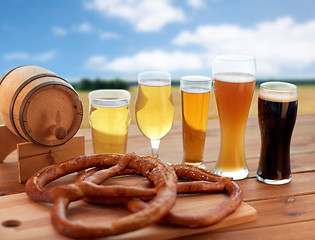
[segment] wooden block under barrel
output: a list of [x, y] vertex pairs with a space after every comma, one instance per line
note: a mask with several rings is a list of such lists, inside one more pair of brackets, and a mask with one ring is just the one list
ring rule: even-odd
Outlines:
[[36, 144], [29, 142], [21, 143], [17, 145], [18, 160], [19, 180], [20, 183], [24, 183], [32, 176], [37, 172], [50, 165], [64, 161], [85, 154], [85, 141], [84, 136], [79, 136], [73, 138], [65, 144], [58, 146], [51, 147], [47, 147]]

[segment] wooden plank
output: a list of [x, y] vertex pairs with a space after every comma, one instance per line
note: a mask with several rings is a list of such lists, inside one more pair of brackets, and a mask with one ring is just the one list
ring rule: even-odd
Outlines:
[[[25, 193], [21, 193], [0, 198], [0, 227], [1, 237], [12, 239], [64, 239], [64, 237], [57, 233], [53, 228], [50, 222], [50, 205], [37, 203], [28, 198]], [[203, 232], [207, 232], [253, 221], [256, 219], [256, 210], [246, 203], [242, 203], [241, 207], [234, 213], [219, 223], [209, 227], [196, 229], [180, 228], [176, 228], [158, 225], [152, 225], [140, 230], [114, 237], [114, 239], [169, 239], [181, 236], [185, 236]], [[79, 219], [90, 224], [95, 224], [95, 222], [107, 224], [114, 219], [121, 217], [129, 213], [126, 209], [115, 207], [102, 207], [85, 203], [84, 201], [78, 201], [71, 204], [71, 208], [68, 212], [69, 217], [74, 220]], [[179, 198], [176, 203], [174, 211], [185, 212], [203, 213], [203, 212], [213, 208], [221, 202], [226, 197], [220, 194], [214, 195], [213, 194], [207, 195], [192, 195], [188, 197]], [[9, 221], [16, 223], [17, 227], [6, 227]]]
[[292, 175], [292, 180], [290, 183], [282, 185], [270, 185], [259, 182], [256, 178], [251, 178], [237, 181], [238, 185], [243, 189], [244, 193], [244, 201], [248, 202], [250, 201], [263, 200], [278, 198], [282, 198], [286, 197], [303, 195], [315, 193], [315, 175], [313, 171], [312, 172], [298, 173]]
[[24, 140], [13, 133], [7, 128], [8, 127], [3, 125], [1, 126], [0, 127], [0, 163], [1, 163], [5, 160], [8, 155], [16, 149], [18, 143], [24, 142]]
[[0, 163], [0, 197], [3, 196], [11, 194], [20, 193], [25, 191], [25, 185], [19, 183], [18, 175], [18, 171], [17, 162], [15, 158], [14, 161], [6, 161], [2, 163]]
[[229, 228], [229, 230], [237, 230], [242, 229], [266, 227], [275, 225], [279, 225], [288, 224], [305, 221], [310, 221], [315, 219], [315, 197], [314, 193], [309, 195], [298, 196], [292, 197], [287, 197], [268, 200], [253, 201], [249, 203], [252, 206], [257, 210], [257, 217], [256, 221], [241, 225]]
[[38, 145], [30, 142], [18, 144], [18, 158], [19, 180], [20, 183], [24, 183], [33, 175], [38, 171], [50, 165], [64, 161], [75, 157], [80, 156], [85, 154], [85, 145], [84, 136], [78, 136], [71, 139], [63, 145], [50, 147]]
[[[250, 202], [250, 205], [254, 207], [257, 211], [257, 217], [256, 221], [232, 227], [229, 228], [228, 232], [235, 234], [234, 236], [241, 236], [245, 239], [252, 239], [248, 234], [249, 229], [257, 234], [260, 234], [261, 229], [265, 229], [264, 232], [264, 236], [269, 236], [267, 231], [271, 227], [276, 226], [280, 228], [286, 228], [286, 226], [290, 226], [290, 232], [300, 231], [300, 223], [305, 222], [313, 222], [315, 215], [315, 195], [313, 194], [307, 195], [294, 197], [276, 198], [278, 199], [265, 200]], [[207, 234], [207, 238], [220, 239], [230, 239], [225, 230], [219, 230]], [[203, 239], [203, 235], [199, 235], [189, 238], [192, 239]], [[287, 239], [291, 239], [291, 235], [290, 237]], [[179, 239], [185, 239], [184, 237]], [[275, 238], [278, 239], [283, 239], [281, 238]], [[304, 231], [303, 234], [304, 237]]]
[[[291, 157], [291, 161], [293, 176], [292, 182], [286, 185], [280, 186], [271, 186], [258, 182], [255, 178], [259, 155], [260, 147], [260, 139], [257, 118], [249, 118], [246, 131], [246, 151], [247, 161], [250, 172], [250, 178], [236, 182], [243, 188], [245, 200], [257, 209], [257, 220], [251, 223], [247, 223], [225, 229], [208, 232], [201, 235], [191, 236], [182, 239], [262, 239], [283, 239], [283, 235], [289, 233], [289, 239], [313, 239], [314, 235], [315, 215], [314, 210], [315, 202], [315, 186], [312, 186], [315, 179], [315, 168], [314, 164], [315, 150], [315, 114], [309, 114], [305, 115], [298, 115], [298, 117], [292, 140]], [[24, 185], [18, 183], [17, 173], [17, 163], [16, 152], [12, 152], [5, 160], [4, 163], [0, 163], [0, 195], [10, 194], [24, 191]], [[181, 162], [182, 155], [181, 122], [175, 122], [171, 132], [162, 140], [160, 152], [162, 159], [177, 163]], [[205, 154], [206, 158], [206, 165], [209, 170], [213, 169], [218, 154], [220, 133], [218, 120], [210, 120], [208, 126]], [[149, 142], [141, 133], [135, 124], [130, 127], [128, 149], [144, 155], [150, 154], [150, 147]], [[78, 134], [86, 135], [86, 154], [92, 154], [92, 145], [90, 129], [81, 129]], [[41, 218], [29, 221], [24, 225], [25, 229], [35, 225], [42, 229], [45, 229], [46, 219]], [[29, 239], [38, 239], [42, 238], [42, 232], [34, 228], [29, 233]], [[26, 210], [18, 210], [16, 214], [23, 216]], [[9, 228], [8, 231], [17, 231], [17, 228]], [[5, 238], [2, 231], [0, 230], [1, 238]], [[38, 207], [45, 207], [45, 205], [37, 204]], [[17, 202], [11, 201], [12, 207]], [[31, 209], [32, 213], [39, 211]], [[0, 200], [7, 197], [1, 196]], [[14, 239], [11, 234], [9, 239]], [[22, 236], [27, 239], [27, 234]], [[74, 180], [70, 176], [69, 181]]]
[[[275, 225], [292, 223], [302, 221], [308, 221], [314, 219], [315, 215], [315, 195], [311, 195], [292, 197], [287, 197], [268, 200], [250, 202], [250, 205], [254, 207], [257, 211], [257, 218], [255, 222], [248, 223], [233, 227], [229, 227], [229, 231], [234, 231], [238, 229], [258, 228]], [[7, 201], [11, 204], [8, 207], [14, 206], [23, 203], [12, 201]], [[198, 239], [193, 237], [192, 237], [192, 239]]]
[[[301, 138], [299, 138], [300, 143], [294, 140], [296, 144], [301, 145], [294, 148], [299, 150], [292, 152], [292, 162], [293, 172], [311, 171], [315, 168], [313, 159], [314, 153], [309, 151], [315, 150], [314, 143], [315, 129], [310, 121], [315, 119], [315, 114], [311, 114], [311, 118], [307, 115], [299, 116], [297, 127], [296, 129], [301, 129], [304, 131], [296, 131], [296, 135], [302, 134]], [[171, 163], [181, 163], [182, 159], [182, 145], [181, 134], [178, 133], [174, 135], [171, 134], [162, 139], [160, 151], [160, 158]], [[21, 192], [21, 188], [17, 182], [16, 187], [13, 186], [16, 179], [15, 175], [17, 171], [12, 171], [14, 164], [0, 164], [0, 193], [4, 194]], [[248, 141], [246, 147], [246, 151], [247, 161], [250, 172], [250, 177], [254, 177], [256, 173], [258, 162], [260, 148], [258, 143], [259, 141], [259, 136], [252, 134], [247, 134]], [[205, 159], [208, 170], [213, 171], [218, 154], [219, 148], [219, 141], [214, 137], [214, 133], [210, 133], [206, 140]], [[150, 155], [150, 148], [149, 141], [138, 131], [138, 135], [131, 136], [128, 140], [128, 151], [133, 151], [141, 155]], [[82, 134], [86, 136], [86, 154], [93, 154], [90, 129], [81, 129], [78, 134]], [[16, 152], [8, 156], [5, 162], [12, 161], [16, 161]], [[249, 119], [249, 121], [257, 132], [257, 119]], [[181, 124], [177, 122], [175, 124], [179, 130]], [[212, 120], [211, 123], [219, 124], [217, 120]], [[132, 128], [138, 130], [137, 125], [132, 125]], [[5, 182], [11, 182], [10, 189]], [[249, 149], [251, 149], [252, 155], [248, 154]], [[219, 134], [219, 130], [217, 129], [215, 134]], [[302, 122], [303, 126], [299, 126]]]
[[264, 240], [268, 239], [269, 240], [280, 240], [284, 239], [289, 240], [314, 239], [314, 232], [315, 220], [310, 221], [305, 221], [296, 223], [280, 225], [275, 225], [266, 227], [258, 228], [243, 229], [234, 231], [215, 232], [211, 232], [206, 235], [198, 235], [194, 236], [177, 238], [177, 240], [194, 240], [205, 239], [228, 240], [242, 240], [247, 239]]

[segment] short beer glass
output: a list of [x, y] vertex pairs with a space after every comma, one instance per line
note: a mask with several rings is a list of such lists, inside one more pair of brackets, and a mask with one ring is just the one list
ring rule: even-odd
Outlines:
[[158, 153], [160, 141], [170, 130], [173, 124], [175, 114], [172, 96], [171, 77], [170, 72], [150, 71], [148, 72], [143, 72], [138, 75], [138, 90], [135, 108], [135, 112], [137, 124], [143, 135], [147, 137], [150, 141], [152, 153], [152, 156], [158, 157]]
[[256, 77], [256, 67], [255, 58], [243, 55], [223, 55], [215, 57], [212, 70], [213, 72], [214, 87], [213, 85], [219, 115], [221, 135], [221, 140], [219, 157], [214, 172], [217, 174], [233, 178], [235, 180], [246, 178], [248, 175], [248, 170], [245, 158], [244, 140], [245, 136], [245, 130], [251, 103], [255, 85]]
[[207, 125], [210, 94], [211, 90], [212, 82], [210, 77], [202, 76], [185, 76], [180, 79], [181, 98], [182, 112], [182, 130], [184, 157], [184, 163], [198, 166], [202, 168], [205, 168], [203, 161], [203, 157], [206, 134]]
[[130, 93], [125, 90], [96, 90], [89, 93], [89, 118], [92, 131], [92, 137], [94, 153], [119, 153], [124, 154], [126, 153], [128, 130], [130, 122], [129, 104], [130, 100]]
[[297, 87], [293, 84], [282, 82], [265, 82], [260, 85], [258, 104], [258, 117], [261, 136], [261, 146], [260, 159], [257, 174], [257, 179], [262, 182], [275, 185], [287, 183], [291, 181], [290, 156], [290, 146], [292, 133], [294, 128], [297, 115], [298, 102], [297, 95]]

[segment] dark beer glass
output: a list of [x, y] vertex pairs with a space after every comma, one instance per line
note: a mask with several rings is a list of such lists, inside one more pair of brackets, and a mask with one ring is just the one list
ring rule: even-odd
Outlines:
[[282, 82], [267, 82], [260, 85], [258, 101], [258, 117], [261, 136], [261, 146], [260, 159], [257, 174], [257, 179], [263, 183], [278, 185], [287, 183], [291, 181], [290, 156], [290, 148], [291, 138], [295, 123], [297, 114], [298, 101], [297, 98], [297, 87], [293, 84]]

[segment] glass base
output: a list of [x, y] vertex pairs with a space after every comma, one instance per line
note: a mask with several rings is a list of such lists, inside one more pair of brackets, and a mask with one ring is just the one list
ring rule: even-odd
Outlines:
[[274, 185], [280, 185], [288, 183], [291, 181], [291, 177], [290, 177], [286, 179], [274, 179], [276, 180], [270, 179], [265, 179], [261, 177], [258, 175], [256, 175], [257, 180], [264, 183]]
[[199, 163], [195, 163], [185, 162], [183, 160], [183, 164], [196, 166], [197, 167], [204, 169], [206, 169], [206, 168], [203, 162]]
[[232, 180], [239, 180], [247, 178], [248, 174], [248, 172], [249, 172], [247, 167], [245, 167], [245, 168], [238, 171], [229, 172], [227, 171], [223, 171], [216, 168], [214, 169], [214, 173], [221, 176], [230, 177], [234, 179]]

